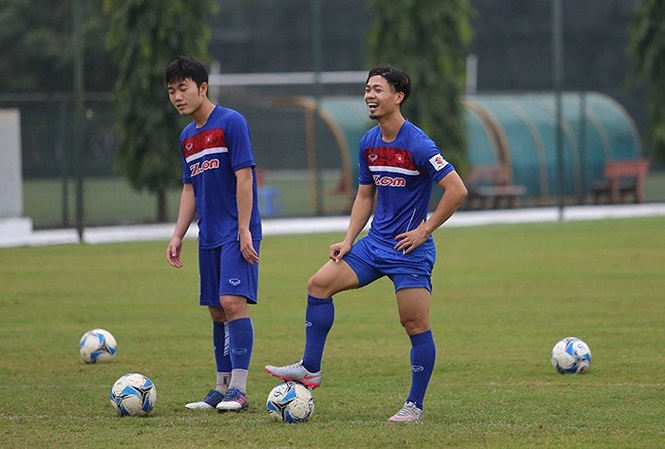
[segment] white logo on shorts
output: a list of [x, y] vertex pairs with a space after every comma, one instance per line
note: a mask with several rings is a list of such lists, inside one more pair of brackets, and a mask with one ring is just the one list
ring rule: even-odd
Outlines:
[[241, 284], [241, 282], [240, 280], [236, 278], [231, 278], [233, 279], [229, 279], [229, 283], [234, 286], [237, 286]]

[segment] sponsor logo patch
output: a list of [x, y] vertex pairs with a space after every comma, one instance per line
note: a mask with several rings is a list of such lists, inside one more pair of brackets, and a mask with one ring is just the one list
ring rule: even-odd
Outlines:
[[429, 161], [436, 171], [439, 171], [445, 167], [449, 164], [440, 154], [437, 154], [429, 159]]

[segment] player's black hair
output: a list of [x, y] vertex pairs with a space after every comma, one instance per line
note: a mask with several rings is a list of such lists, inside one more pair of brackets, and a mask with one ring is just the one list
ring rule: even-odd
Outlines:
[[190, 79], [196, 83], [199, 88], [204, 83], [208, 83], [208, 72], [205, 66], [199, 61], [193, 58], [186, 56], [178, 56], [175, 60], [168, 65], [165, 70], [165, 81], [167, 86], [174, 83], [178, 83], [188, 79]]
[[409, 75], [403, 70], [389, 64], [383, 64], [373, 67], [369, 72], [367, 78], [367, 83], [372, 76], [382, 76], [388, 83], [394, 87], [397, 92], [401, 92], [405, 95], [402, 104], [406, 101], [409, 96], [411, 88], [411, 81]]

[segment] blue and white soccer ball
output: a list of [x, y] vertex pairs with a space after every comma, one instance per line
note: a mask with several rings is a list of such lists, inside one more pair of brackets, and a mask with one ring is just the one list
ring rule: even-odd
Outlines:
[[299, 423], [306, 422], [310, 417], [314, 410], [314, 399], [309, 389], [299, 383], [290, 381], [281, 383], [274, 387], [268, 396], [267, 401], [267, 411], [270, 417], [277, 421], [282, 421], [288, 423]]
[[552, 366], [561, 374], [569, 373], [574, 374], [582, 374], [586, 372], [591, 363], [591, 352], [589, 347], [585, 342], [578, 338], [574, 337], [567, 337], [557, 342], [552, 350], [551, 357]]
[[98, 328], [86, 332], [81, 338], [79, 342], [79, 351], [82, 358], [86, 363], [108, 362], [112, 361], [116, 354], [117, 348], [117, 342], [113, 335], [108, 330]]
[[122, 417], [127, 416], [146, 416], [153, 410], [157, 399], [157, 393], [156, 388], [152, 381], [147, 377], [138, 373], [128, 373], [119, 378], [114, 384], [110, 392], [110, 402], [117, 415]]

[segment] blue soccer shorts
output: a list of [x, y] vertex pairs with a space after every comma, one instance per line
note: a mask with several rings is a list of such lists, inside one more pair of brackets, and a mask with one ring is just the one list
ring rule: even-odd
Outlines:
[[[214, 249], [199, 249], [200, 295], [200, 305], [219, 307], [220, 303], [219, 297], [223, 295], [232, 295], [245, 297], [249, 303], [254, 304], [258, 303], [258, 262], [252, 265], [247, 262], [241, 254], [239, 241], [235, 241]], [[254, 249], [259, 252], [260, 241], [253, 241]]]
[[359, 287], [363, 287], [384, 276], [388, 276], [394, 284], [395, 292], [407, 288], [425, 288], [431, 293], [432, 289], [431, 278], [436, 255], [436, 250], [432, 241], [420, 246], [410, 253], [406, 254], [367, 235], [355, 243], [350, 251], [343, 258], [355, 272], [359, 280]]

